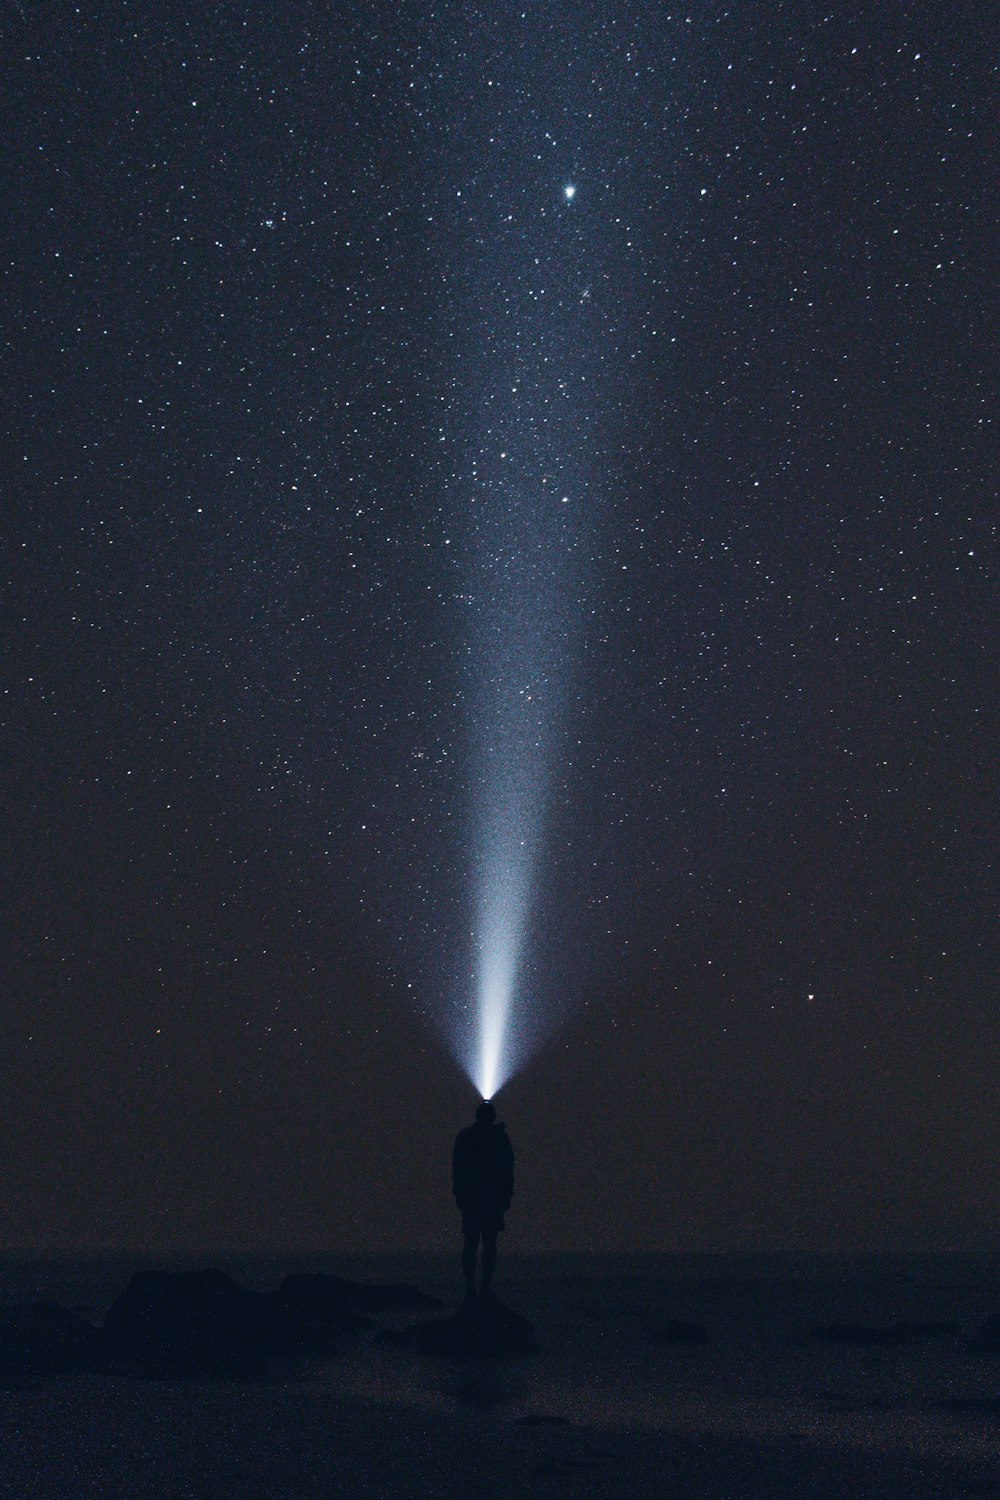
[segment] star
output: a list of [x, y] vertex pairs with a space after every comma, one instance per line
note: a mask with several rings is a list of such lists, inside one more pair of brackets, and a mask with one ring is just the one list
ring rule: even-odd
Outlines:
[[567, 202], [571, 202], [574, 197], [576, 192], [576, 188], [574, 184], [567, 184], [564, 188], [564, 196]]

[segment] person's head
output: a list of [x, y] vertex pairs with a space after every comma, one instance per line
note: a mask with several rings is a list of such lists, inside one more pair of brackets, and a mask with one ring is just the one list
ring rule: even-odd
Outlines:
[[486, 1100], [479, 1105], [476, 1111], [476, 1123], [483, 1127], [491, 1125], [496, 1121], [496, 1111], [494, 1106], [491, 1101]]

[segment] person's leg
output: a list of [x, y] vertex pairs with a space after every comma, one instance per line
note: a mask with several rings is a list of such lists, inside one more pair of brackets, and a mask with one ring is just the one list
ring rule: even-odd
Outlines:
[[482, 1233], [483, 1246], [482, 1263], [482, 1295], [487, 1295], [490, 1290], [497, 1259], [497, 1231], [484, 1229]]
[[462, 1259], [462, 1266], [466, 1287], [466, 1296], [472, 1298], [475, 1294], [475, 1275], [479, 1233], [478, 1229], [465, 1231]]

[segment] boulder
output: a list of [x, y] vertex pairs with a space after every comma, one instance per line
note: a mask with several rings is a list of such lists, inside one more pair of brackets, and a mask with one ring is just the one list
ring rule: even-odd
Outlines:
[[109, 1310], [103, 1327], [111, 1363], [148, 1374], [189, 1375], [251, 1370], [274, 1361], [294, 1360], [333, 1352], [331, 1341], [301, 1322], [283, 1299], [245, 1289], [219, 1270], [207, 1269], [195, 1272], [170, 1273], [153, 1270], [138, 1272]]
[[51, 1303], [40, 1303], [26, 1307], [0, 1310], [0, 1381], [10, 1382], [90, 1368], [99, 1361], [103, 1345], [101, 1332], [76, 1313]]
[[372, 1326], [371, 1319], [349, 1310], [345, 1300], [334, 1291], [329, 1291], [322, 1284], [327, 1278], [320, 1276], [289, 1276], [282, 1284], [278, 1296], [301, 1325], [309, 1329], [316, 1337], [333, 1343], [357, 1340], [360, 1329]]
[[414, 1333], [418, 1353], [434, 1357], [469, 1357], [502, 1358], [522, 1356], [537, 1352], [538, 1345], [535, 1328], [531, 1322], [493, 1297], [465, 1304], [454, 1317], [431, 1320], [418, 1325]]
[[298, 1310], [306, 1311], [310, 1316], [321, 1315], [332, 1317], [347, 1315], [358, 1319], [383, 1312], [418, 1311], [441, 1305], [439, 1300], [410, 1285], [401, 1283], [362, 1283], [332, 1275], [316, 1273], [288, 1275], [281, 1284], [280, 1296]]

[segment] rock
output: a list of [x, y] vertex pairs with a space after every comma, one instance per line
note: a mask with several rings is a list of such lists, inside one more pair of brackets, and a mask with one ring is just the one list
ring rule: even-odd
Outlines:
[[40, 1303], [29, 1307], [0, 1310], [0, 1380], [8, 1382], [90, 1368], [99, 1361], [103, 1344], [101, 1332], [77, 1314], [54, 1304]]
[[655, 1342], [671, 1345], [690, 1346], [707, 1343], [709, 1336], [707, 1329], [698, 1323], [672, 1319], [655, 1328], [651, 1334]]
[[218, 1270], [207, 1269], [195, 1272], [170, 1273], [150, 1270], [137, 1273], [107, 1313], [104, 1327], [112, 1363], [149, 1374], [188, 1375], [254, 1370], [272, 1361], [313, 1357], [334, 1352], [330, 1339], [303, 1324], [278, 1296], [269, 1296], [246, 1289]]
[[439, 1300], [410, 1285], [398, 1283], [360, 1283], [336, 1276], [316, 1273], [305, 1273], [287, 1276], [281, 1285], [280, 1296], [295, 1307], [329, 1314], [367, 1315], [390, 1311], [417, 1311], [440, 1306]]
[[426, 1321], [414, 1330], [417, 1352], [434, 1357], [475, 1357], [500, 1358], [521, 1356], [537, 1352], [537, 1339], [534, 1327], [529, 1320], [503, 1304], [493, 1297], [462, 1306], [456, 1316]]

